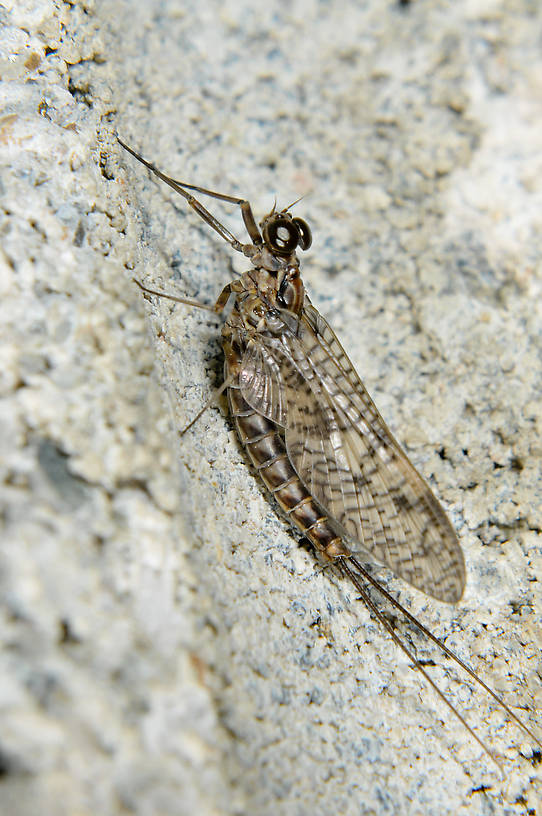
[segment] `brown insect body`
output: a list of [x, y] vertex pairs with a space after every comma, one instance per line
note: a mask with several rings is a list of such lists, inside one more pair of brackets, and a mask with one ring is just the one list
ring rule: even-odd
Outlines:
[[[262, 480], [286, 514], [326, 560], [350, 557], [356, 549], [387, 565], [411, 583], [443, 601], [456, 602], [461, 596], [465, 580], [464, 561], [456, 535], [435, 497], [404, 454], [383, 421], [331, 329], [307, 298], [299, 273], [299, 262], [294, 250], [288, 255], [277, 255], [271, 246], [243, 247], [255, 268], [228, 286], [236, 299], [222, 332], [229, 403], [239, 437]], [[272, 223], [273, 212], [262, 223]]]
[[[274, 332], [268, 324], [280, 326], [280, 318], [277, 322], [277, 279], [261, 267], [243, 275], [240, 282], [244, 288], [237, 293], [232, 311], [223, 328], [222, 337], [225, 356], [225, 380], [234, 380], [227, 390], [229, 406], [239, 438], [260, 477], [287, 516], [327, 560], [341, 556], [348, 556], [352, 553], [343, 542], [326, 513], [315, 501], [297, 474], [289, 458], [282, 427], [250, 405], [243, 396], [243, 359], [250, 344], [258, 344], [258, 336], [265, 332]], [[302, 311], [304, 290], [298, 272], [289, 283], [291, 310], [294, 315]], [[291, 268], [284, 271], [286, 275], [292, 272]]]
[[[464, 559], [456, 533], [432, 491], [413, 466], [385, 424], [330, 326], [311, 304], [301, 280], [296, 248], [309, 249], [312, 237], [307, 224], [286, 210], [272, 210], [257, 226], [248, 201], [179, 182], [163, 173], [118, 139], [122, 146], [183, 197], [202, 219], [236, 250], [250, 259], [253, 268], [225, 286], [213, 307], [139, 285], [144, 292], [220, 313], [233, 296], [233, 306], [221, 332], [225, 359], [225, 381], [218, 393], [226, 390], [239, 439], [263, 482], [291, 522], [308, 538], [321, 556], [352, 582], [365, 604], [416, 668], [487, 754], [501, 767], [494, 755], [445, 696], [399, 636], [367, 592], [368, 583], [452, 659], [542, 748], [542, 743], [490, 687], [451, 650], [412, 615], [367, 571], [355, 553], [385, 565], [409, 583], [441, 601], [456, 603], [461, 597], [465, 583]], [[193, 196], [189, 190], [239, 205], [251, 242], [244, 245]], [[205, 406], [183, 432], [205, 411]]]

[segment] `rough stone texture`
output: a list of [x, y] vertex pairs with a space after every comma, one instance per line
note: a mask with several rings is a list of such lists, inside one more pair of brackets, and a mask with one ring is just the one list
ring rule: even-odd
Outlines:
[[[169, 172], [199, 184], [250, 197], [258, 213], [310, 192], [296, 210], [311, 223], [316, 241], [303, 266], [312, 298], [335, 327], [384, 415], [449, 510], [465, 548], [468, 590], [456, 609], [433, 602], [381, 571], [384, 584], [510, 701], [533, 727], [542, 707], [540, 641], [542, 362], [542, 152], [542, 11], [530, 0], [336, 3], [156, 2], [65, 3], [42, 0], [7, 0], [0, 11], [0, 134], [2, 238], [0, 249], [0, 440], [1, 494], [0, 811], [21, 816], [275, 814], [535, 814], [541, 799], [540, 753], [482, 694], [456, 678], [441, 654], [397, 620], [401, 632], [482, 738], [503, 758], [505, 779], [416, 675], [344, 584], [319, 570], [268, 501], [245, 462], [225, 412], [212, 408], [181, 441], [176, 434], [220, 382], [219, 328], [212, 316], [166, 301], [146, 303], [131, 280], [133, 271], [150, 285], [210, 302], [242, 263], [186, 206], [117, 147], [114, 130]], [[213, 202], [213, 209], [241, 236], [239, 213]]]

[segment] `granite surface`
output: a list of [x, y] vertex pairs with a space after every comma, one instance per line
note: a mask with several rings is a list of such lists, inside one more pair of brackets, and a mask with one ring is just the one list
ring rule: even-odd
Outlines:
[[[295, 210], [312, 225], [315, 243], [303, 259], [304, 280], [314, 302], [335, 328], [385, 418], [450, 513], [465, 552], [469, 584], [458, 607], [440, 605], [380, 569], [382, 583], [506, 698], [537, 734], [541, 734], [542, 350], [542, 9], [528, 0], [313, 2], [80, 2], [6, 0], [0, 8], [0, 314], [0, 601], [0, 812], [57, 816], [156, 816], [458, 814], [536, 814], [542, 803], [540, 749], [449, 665], [449, 661], [392, 612], [392, 623], [480, 736], [502, 760], [505, 778], [434, 695], [356, 599], [356, 593], [318, 565], [270, 503], [244, 459], [223, 403], [210, 409], [182, 439], [177, 435], [221, 381], [220, 323], [212, 315], [161, 299], [145, 300], [131, 279], [210, 303], [243, 262], [174, 195], [118, 147], [114, 131], [175, 177], [250, 199], [258, 214], [306, 194]], [[242, 237], [240, 213], [216, 201], [211, 209]]]

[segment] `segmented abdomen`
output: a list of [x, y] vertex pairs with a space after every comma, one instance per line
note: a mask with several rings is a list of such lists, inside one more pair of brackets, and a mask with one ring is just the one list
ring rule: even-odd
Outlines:
[[351, 554], [342, 541], [332, 528], [327, 517], [316, 503], [297, 475], [289, 459], [280, 427], [254, 410], [244, 399], [238, 385], [233, 385], [228, 388], [228, 395], [230, 410], [235, 422], [239, 438], [265, 485], [273, 495], [286, 515], [323, 555], [330, 559]]

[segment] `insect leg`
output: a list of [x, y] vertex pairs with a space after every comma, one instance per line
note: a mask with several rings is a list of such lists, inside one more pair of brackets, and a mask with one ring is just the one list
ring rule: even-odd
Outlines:
[[245, 246], [193, 196], [186, 190], [193, 190], [220, 200], [236, 204], [240, 206], [244, 222], [253, 244], [260, 245], [263, 241], [252, 212], [250, 204], [247, 200], [211, 191], [204, 188], [178, 181], [166, 175], [127, 145], [117, 136], [117, 140], [122, 147], [160, 179], [185, 198], [190, 206], [194, 209], [197, 214], [237, 251], [243, 252]]
[[[224, 308], [230, 296], [236, 287], [236, 281], [231, 282], [223, 288], [214, 306], [201, 303], [192, 299], [173, 295], [146, 287], [141, 282], [134, 278], [134, 281], [144, 293], [153, 295], [200, 308], [219, 314]], [[225, 380], [198, 412], [194, 418], [183, 428], [179, 432], [179, 436], [183, 436], [195, 423], [203, 414], [207, 409], [217, 402], [220, 396], [231, 384], [236, 376], [236, 372], [232, 372]]]
[[153, 295], [167, 299], [213, 312], [217, 310], [211, 305], [202, 303], [193, 299], [174, 295], [158, 291], [145, 286], [140, 281], [135, 278], [132, 279], [144, 293]]
[[174, 182], [184, 188], [196, 191], [202, 194], [207, 195], [216, 199], [239, 205], [241, 210], [242, 215], [245, 226], [250, 237], [254, 244], [259, 245], [264, 243], [254, 217], [251, 206], [248, 200], [220, 193], [201, 187], [176, 181], [178, 182]]
[[133, 280], [144, 293], [150, 294], [177, 302], [210, 311], [216, 314], [220, 314], [226, 305], [229, 298], [235, 288], [235, 281], [228, 284], [224, 287], [214, 305], [206, 304], [200, 302], [186, 297], [178, 296], [152, 289], [147, 287], [134, 277]]
[[231, 385], [235, 378], [236, 374], [234, 373], [227, 377], [219, 388], [215, 390], [211, 397], [205, 403], [192, 420], [185, 426], [179, 430], [179, 436], [181, 437], [191, 428], [207, 409], [216, 403], [223, 392]]

